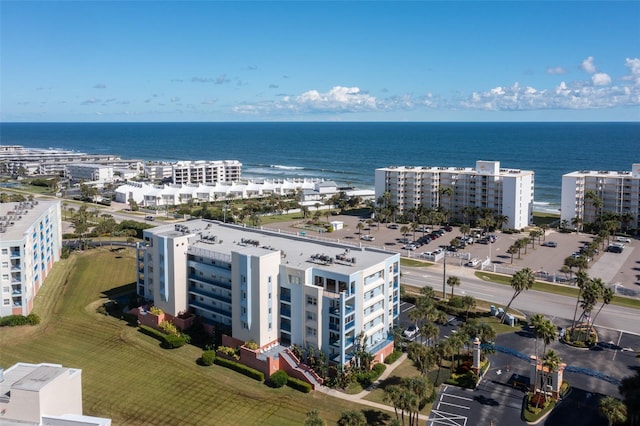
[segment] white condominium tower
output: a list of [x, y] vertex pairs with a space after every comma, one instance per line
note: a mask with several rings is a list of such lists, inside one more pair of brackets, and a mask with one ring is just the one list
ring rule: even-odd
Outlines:
[[449, 211], [454, 219], [462, 221], [464, 208], [490, 209], [495, 215], [505, 215], [508, 219], [505, 227], [521, 229], [529, 225], [532, 221], [534, 194], [534, 171], [500, 168], [500, 161], [476, 161], [476, 168], [450, 167], [435, 167], [391, 166], [375, 170], [375, 191], [377, 200], [388, 192], [390, 204], [397, 206], [398, 212], [403, 213], [413, 209], [434, 209], [441, 207]]
[[[640, 229], [640, 219], [639, 215], [640, 203], [640, 163], [636, 163], [631, 166], [631, 171], [575, 171], [562, 176], [561, 209], [561, 220], [566, 220], [570, 225], [574, 218], [578, 218], [584, 223], [590, 223], [595, 222], [598, 214], [603, 213], [612, 213], [627, 216], [625, 228]], [[601, 202], [601, 208], [594, 204], [593, 195]]]
[[215, 161], [180, 161], [172, 165], [172, 179], [174, 184], [179, 184], [200, 183], [209, 184], [221, 182], [235, 182], [240, 180], [242, 164], [236, 160], [217, 160]]
[[31, 201], [0, 203], [0, 272], [1, 288], [0, 317], [8, 315], [28, 315], [33, 308], [33, 301], [54, 263], [60, 259], [62, 243], [60, 205], [59, 201], [40, 201]]
[[354, 356], [356, 339], [361, 334], [370, 354], [390, 353], [393, 346], [392, 330], [399, 316], [400, 264], [399, 254], [379, 250], [313, 240], [307, 237], [245, 227], [204, 220], [194, 220], [182, 224], [161, 226], [144, 231], [144, 242], [138, 247], [138, 294], [151, 301], [166, 314], [174, 317], [186, 312], [195, 314], [208, 325], [229, 329], [233, 338], [243, 342], [254, 341], [261, 348], [273, 345], [312, 347], [320, 349], [335, 363], [344, 364]]

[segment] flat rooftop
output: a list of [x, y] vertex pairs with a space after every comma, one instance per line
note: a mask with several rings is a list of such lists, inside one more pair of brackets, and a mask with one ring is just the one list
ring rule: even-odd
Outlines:
[[360, 270], [374, 266], [394, 256], [400, 257], [394, 252], [362, 247], [358, 244], [351, 245], [332, 241], [324, 241], [320, 238], [303, 235], [289, 234], [271, 230], [246, 227], [201, 219], [198, 219], [178, 224], [160, 226], [146, 231], [156, 235], [172, 238], [189, 235], [189, 251], [195, 255], [201, 254], [205, 257], [231, 256], [233, 251], [250, 255], [261, 255], [277, 251], [281, 252], [281, 264], [286, 264], [298, 269], [317, 267], [334, 270], [338, 273], [348, 275]]
[[50, 364], [44, 363], [38, 364], [18, 363], [3, 372], [4, 379], [0, 384], [0, 400], [8, 400], [9, 396], [9, 392], [13, 389], [17, 389], [29, 391], [38, 391], [61, 375], [67, 373], [75, 374], [82, 370], [67, 368], [57, 364]]
[[51, 201], [35, 200], [32, 201], [0, 203], [0, 240], [5, 241], [18, 241], [24, 238], [24, 234], [33, 224], [40, 217], [52, 206], [60, 202], [58, 201]]

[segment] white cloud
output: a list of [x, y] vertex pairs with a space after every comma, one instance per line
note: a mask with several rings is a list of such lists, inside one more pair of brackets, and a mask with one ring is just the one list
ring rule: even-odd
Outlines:
[[611, 84], [611, 78], [608, 74], [604, 73], [596, 73], [592, 75], [592, 81], [594, 86], [606, 86]]
[[594, 58], [593, 56], [590, 56], [581, 62], [581, 67], [586, 73], [592, 74], [596, 72], [596, 68], [594, 64]]
[[246, 104], [234, 108], [235, 112], [247, 113], [270, 112], [292, 112], [296, 113], [311, 112], [325, 112], [330, 113], [341, 112], [345, 113], [352, 112], [374, 111], [379, 109], [380, 106], [375, 97], [362, 93], [358, 87], [351, 87], [335, 86], [327, 92], [323, 93], [316, 90], [310, 90], [297, 96], [284, 96], [281, 101], [273, 102], [268, 102], [250, 105]]
[[99, 89], [103, 89], [107, 87], [105, 84], [100, 83], [93, 85], [93, 88]]
[[561, 75], [566, 73], [566, 69], [562, 67], [551, 67], [547, 68], [547, 74], [554, 75]]

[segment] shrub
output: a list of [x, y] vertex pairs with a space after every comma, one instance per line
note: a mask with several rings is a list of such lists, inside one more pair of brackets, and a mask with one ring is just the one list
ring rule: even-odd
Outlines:
[[172, 335], [176, 336], [180, 334], [176, 326], [171, 323], [167, 321], [163, 321], [157, 326], [159, 327], [161, 331], [168, 335]]
[[373, 366], [373, 370], [377, 375], [376, 380], [386, 369], [386, 365], [382, 363], [377, 363]]
[[220, 346], [217, 348], [217, 352], [224, 355], [228, 357], [231, 357], [237, 360], [239, 360], [239, 356], [236, 350], [233, 348], [225, 346]]
[[251, 340], [249, 340], [243, 345], [248, 349], [253, 350], [257, 350], [259, 346], [258, 345], [255, 341]]
[[384, 361], [385, 364], [391, 364], [395, 362], [402, 354], [402, 353], [403, 352], [395, 350], [397, 351], [393, 351]]
[[27, 321], [29, 325], [36, 325], [40, 323], [40, 317], [37, 315], [32, 313], [27, 316]]
[[229, 360], [222, 358], [216, 357], [214, 362], [218, 365], [231, 369], [246, 376], [259, 381], [264, 381], [264, 374], [259, 371], [234, 361]]
[[179, 335], [169, 334], [164, 334], [163, 337], [164, 338], [163, 347], [170, 349], [178, 348], [183, 346], [190, 341], [189, 336], [180, 334]]
[[216, 357], [215, 351], [213, 350], [206, 350], [202, 352], [201, 360], [201, 364], [205, 366], [209, 366], [213, 364], [214, 364]]
[[159, 308], [155, 306], [151, 306], [153, 307], [150, 307], [149, 312], [155, 315], [161, 315], [163, 313], [162, 309]]
[[271, 386], [278, 388], [285, 386], [287, 383], [289, 378], [286, 372], [282, 370], [277, 370], [274, 374], [273, 373], [269, 379]]
[[175, 335], [168, 335], [161, 332], [151, 327], [143, 325], [139, 325], [139, 330], [143, 333], [155, 338], [160, 341], [163, 348], [170, 349], [178, 348], [184, 345], [190, 341], [189, 336], [183, 334]]
[[27, 325], [36, 325], [40, 323], [40, 319], [37, 315], [33, 314], [29, 314], [28, 316], [18, 315], [10, 315], [0, 318], [0, 327], [8, 326], [11, 327]]
[[287, 386], [291, 387], [293, 389], [306, 393], [310, 393], [312, 389], [312, 386], [308, 383], [304, 381], [291, 377], [289, 377], [287, 382]]

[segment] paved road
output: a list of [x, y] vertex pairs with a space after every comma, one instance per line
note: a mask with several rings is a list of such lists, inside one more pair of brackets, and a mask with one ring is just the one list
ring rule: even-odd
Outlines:
[[[522, 293], [513, 303], [512, 307], [519, 310], [532, 313], [540, 313], [552, 319], [557, 318], [569, 319], [573, 318], [576, 299], [559, 295], [529, 290]], [[455, 289], [455, 294], [467, 294], [479, 299], [506, 305], [514, 293], [510, 286], [486, 282], [474, 276], [474, 269], [447, 264], [447, 276], [454, 275], [460, 277], [461, 285]], [[607, 305], [596, 319], [596, 326], [614, 329], [634, 334], [640, 334], [639, 310], [613, 305]], [[437, 290], [442, 291], [442, 282], [443, 276], [442, 265], [434, 265], [430, 267], [418, 268], [402, 267], [402, 283], [417, 287], [430, 286]], [[445, 289], [450, 293], [450, 286]]]

